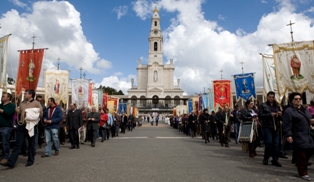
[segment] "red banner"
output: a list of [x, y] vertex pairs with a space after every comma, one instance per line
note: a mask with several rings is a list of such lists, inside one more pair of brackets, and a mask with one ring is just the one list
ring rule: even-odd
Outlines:
[[199, 114], [199, 102], [197, 101], [195, 101], [195, 104], [196, 112], [195, 112], [198, 117]]
[[103, 108], [107, 109], [108, 95], [108, 93], [104, 92], [103, 94], [103, 98], [102, 102]]
[[229, 80], [215, 80], [213, 81], [214, 95], [214, 105], [215, 109], [218, 103], [220, 105], [220, 107], [224, 107], [225, 105], [229, 105], [227, 106], [231, 107], [231, 84], [230, 86], [231, 81]]
[[93, 89], [92, 91], [93, 87], [93, 83], [89, 83], [88, 96], [88, 100], [89, 106], [92, 106], [93, 104], [93, 100], [92, 95]]
[[38, 82], [40, 75], [42, 64], [44, 52], [44, 49], [33, 49], [31, 50], [21, 50], [20, 53], [20, 57], [18, 67], [17, 79], [16, 84], [16, 93], [19, 94], [23, 90], [31, 89], [36, 90]]

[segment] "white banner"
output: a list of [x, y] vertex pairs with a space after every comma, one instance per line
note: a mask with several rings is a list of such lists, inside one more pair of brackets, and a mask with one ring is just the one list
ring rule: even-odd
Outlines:
[[68, 97], [69, 77], [69, 71], [67, 70], [54, 70], [49, 69], [45, 70], [45, 102], [46, 104], [48, 102], [48, 98], [53, 97], [56, 101], [59, 105], [61, 100], [62, 102], [62, 103], [66, 105], [68, 102]]
[[275, 64], [276, 72], [276, 79], [278, 86], [278, 91], [280, 95], [284, 95], [288, 89], [293, 92], [304, 92], [304, 90], [309, 89], [309, 91], [313, 93], [314, 91], [314, 47], [313, 45], [314, 41], [305, 41], [303, 42], [297, 42], [282, 44], [273, 44], [273, 48]]
[[263, 67], [263, 89], [264, 95], [266, 98], [266, 94], [270, 91], [274, 91], [276, 93], [275, 97], [277, 101], [277, 102], [281, 103], [282, 97], [278, 94], [277, 87], [275, 71], [275, 68], [274, 59], [272, 55], [262, 55]]
[[98, 100], [99, 102], [98, 96], [98, 92], [100, 91], [96, 90], [93, 90], [92, 95], [92, 102], [93, 102], [92, 106], [96, 107], [97, 110], [98, 108], [98, 104], [99, 106]]
[[82, 106], [87, 107], [88, 105], [88, 96], [89, 84], [89, 80], [87, 79], [72, 79], [72, 103], [76, 103], [77, 107], [77, 108], [81, 108]]
[[6, 35], [6, 36], [0, 38], [0, 88], [5, 87], [7, 82], [6, 78], [7, 70], [6, 72], [7, 65], [7, 61], [8, 45], [8, 40], [10, 35]]

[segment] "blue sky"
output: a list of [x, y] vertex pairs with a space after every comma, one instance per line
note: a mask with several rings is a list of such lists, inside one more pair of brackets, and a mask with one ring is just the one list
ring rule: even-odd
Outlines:
[[[220, 79], [220, 70], [223, 70], [223, 77], [231, 80], [231, 75], [241, 72], [240, 61], [245, 61], [244, 68], [245, 72], [256, 72], [256, 86], [262, 87], [261, 57], [259, 53], [272, 53], [271, 48], [266, 44], [290, 42], [290, 29], [286, 25], [291, 21], [296, 23], [293, 28], [295, 40], [314, 40], [314, 0], [227, 0], [223, 1], [215, 0], [162, 0], [157, 2], [164, 39], [163, 47], [165, 64], [170, 58], [175, 60], [175, 79], [180, 78], [182, 87], [188, 95], [203, 91], [203, 88], [211, 88], [213, 79]], [[153, 1], [135, 0], [102, 0], [84, 1], [80, 0], [58, 1], [10, 0], [2, 0], [0, 4], [0, 20], [1, 26], [0, 35], [11, 33], [9, 58], [13, 63], [13, 67], [17, 64], [18, 54], [16, 50], [31, 48], [32, 34], [36, 35], [36, 47], [50, 47], [45, 56], [44, 68], [51, 68], [56, 67], [58, 57], [61, 57], [61, 68], [71, 70], [71, 78], [79, 78], [79, 70], [82, 66], [88, 78], [94, 80], [96, 86], [101, 84], [125, 91], [131, 86], [130, 79], [137, 76], [136, 68], [138, 59], [141, 58], [143, 63], [147, 63], [148, 49], [148, 38], [151, 24], [150, 19], [154, 6]], [[13, 77], [15, 78], [16, 68], [12, 68], [8, 65], [8, 73], [14, 72]]]

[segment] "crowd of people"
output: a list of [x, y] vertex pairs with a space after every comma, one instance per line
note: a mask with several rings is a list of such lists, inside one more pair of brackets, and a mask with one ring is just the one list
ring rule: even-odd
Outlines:
[[[131, 114], [129, 116], [126, 114], [109, 113], [108, 108], [98, 107], [86, 108], [84, 107], [78, 108], [75, 103], [70, 104], [70, 109], [64, 109], [57, 104], [54, 98], [49, 98], [47, 104], [47, 108], [44, 104], [42, 96], [36, 94], [34, 90], [26, 90], [24, 94], [24, 100], [20, 103], [18, 99], [12, 98], [11, 93], [3, 93], [0, 106], [0, 131], [1, 135], [2, 149], [0, 165], [11, 168], [15, 168], [19, 155], [23, 155], [28, 157], [26, 167], [34, 165], [36, 150], [45, 144], [45, 153], [40, 157], [44, 158], [53, 156], [58, 156], [60, 151], [60, 145], [65, 145], [67, 137], [69, 140], [70, 145], [69, 149], [79, 149], [81, 145], [89, 141], [92, 148], [96, 146], [96, 142], [100, 136], [100, 142], [104, 142], [110, 138], [117, 137], [121, 134], [125, 134], [126, 130], [132, 131], [136, 126], [136, 122], [143, 122]], [[11, 140], [14, 139], [13, 147], [11, 147]]]
[[[292, 162], [297, 168], [298, 172], [297, 176], [308, 181], [312, 179], [308, 176], [307, 167], [312, 164], [309, 161], [314, 151], [314, 128], [311, 127], [314, 125], [314, 100], [311, 101], [310, 105], [302, 105], [302, 96], [299, 92], [294, 92], [289, 95], [288, 104], [284, 106], [278, 104], [275, 100], [275, 93], [271, 91], [267, 93], [267, 101], [259, 105], [255, 105], [253, 101], [247, 100], [242, 107], [235, 106], [232, 111], [227, 105], [215, 112], [208, 113], [207, 109], [200, 111], [198, 117], [194, 110], [189, 114], [184, 114], [180, 116], [170, 118], [170, 125], [174, 128], [193, 138], [198, 134], [201, 135], [205, 143], [209, 143], [210, 139], [215, 140], [219, 140], [220, 145], [229, 148], [230, 136], [232, 132], [236, 144], [241, 143], [243, 151], [248, 151], [250, 159], [257, 155], [256, 150], [257, 146], [264, 147], [264, 154], [262, 164], [269, 165], [269, 159], [272, 157], [271, 164], [278, 167], [282, 167], [279, 158], [283, 158], [287, 159], [287, 151], [293, 151]], [[240, 126], [244, 127], [246, 125], [250, 126], [248, 137], [245, 137], [244, 130], [240, 132]]]
[[[287, 158], [286, 151], [293, 150], [292, 163], [296, 165], [299, 177], [305, 180], [310, 181], [307, 170], [308, 166], [312, 164], [309, 161], [314, 151], [314, 106], [314, 100], [312, 100], [309, 106], [302, 105], [302, 96], [299, 92], [294, 92], [289, 95], [288, 105], [282, 106], [275, 101], [275, 93], [271, 92], [267, 93], [267, 101], [258, 106], [248, 99], [242, 107], [235, 106], [232, 111], [227, 105], [215, 112], [209, 113], [207, 109], [202, 110], [198, 116], [194, 111], [189, 114], [185, 114], [179, 117], [165, 117], [157, 115], [144, 115], [139, 117], [125, 114], [110, 113], [107, 108], [98, 107], [86, 108], [78, 108], [75, 103], [70, 104], [70, 108], [65, 110], [58, 105], [54, 98], [48, 98], [47, 107], [44, 106], [43, 98], [39, 95], [35, 97], [36, 94], [34, 90], [25, 90], [24, 99], [21, 103], [18, 99], [13, 99], [11, 93], [3, 93], [0, 106], [0, 130], [2, 142], [2, 149], [0, 165], [11, 168], [14, 168], [20, 154], [28, 157], [26, 167], [34, 165], [36, 149], [41, 147], [45, 142], [45, 153], [40, 157], [44, 157], [58, 156], [60, 151], [60, 145], [64, 145], [68, 136], [70, 144], [70, 149], [79, 149], [81, 145], [89, 141], [92, 148], [96, 146], [96, 142], [100, 136], [100, 142], [104, 142], [110, 138], [117, 137], [121, 134], [125, 134], [126, 130], [133, 131], [136, 125], [140, 126], [145, 121], [158, 125], [159, 117], [164, 121], [169, 121], [171, 126], [177, 129], [181, 132], [194, 138], [197, 134], [201, 135], [206, 144], [213, 140], [219, 140], [220, 146], [229, 148], [231, 140], [229, 136], [234, 136], [235, 144], [242, 143], [242, 149], [249, 152], [249, 157], [254, 158], [257, 154], [255, 149], [259, 146], [264, 146], [264, 154], [262, 163], [267, 166], [271, 157], [271, 164], [278, 167], [283, 167], [279, 162], [279, 158]], [[245, 138], [239, 129], [245, 125], [251, 126], [249, 138]], [[11, 151], [10, 142], [11, 137], [14, 136], [14, 145]]]

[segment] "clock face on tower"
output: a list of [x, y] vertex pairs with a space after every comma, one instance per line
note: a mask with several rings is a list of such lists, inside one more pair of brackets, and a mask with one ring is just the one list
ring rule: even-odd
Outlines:
[[158, 32], [158, 30], [154, 30], [154, 34], [157, 34]]

